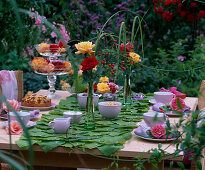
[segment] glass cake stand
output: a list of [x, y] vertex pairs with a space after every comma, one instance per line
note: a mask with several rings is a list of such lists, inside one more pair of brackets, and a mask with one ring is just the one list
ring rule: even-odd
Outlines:
[[55, 49], [55, 48], [43, 50], [42, 49], [40, 50], [38, 45], [35, 46], [35, 47], [37, 51], [38, 51], [40, 55], [45, 57], [45, 59], [41, 57], [37, 57], [28, 63], [36, 74], [48, 76], [47, 77], [49, 87], [47, 97], [53, 99], [60, 98], [61, 96], [55, 94], [56, 91], [55, 88], [56, 79], [58, 75], [65, 75], [70, 71], [71, 67], [71, 66], [68, 61], [62, 60], [61, 61], [62, 56], [66, 53], [65, 48], [61, 48]]

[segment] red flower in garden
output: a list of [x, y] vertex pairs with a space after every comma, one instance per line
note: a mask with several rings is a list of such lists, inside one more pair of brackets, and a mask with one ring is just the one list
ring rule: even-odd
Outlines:
[[182, 3], [181, 2], [178, 6], [180, 9], [182, 7]]
[[159, 1], [157, 0], [153, 0], [154, 3], [157, 3]]
[[124, 44], [122, 42], [119, 48], [120, 50], [124, 52], [124, 50], [126, 50], [126, 52], [131, 52], [131, 49], [135, 48], [130, 44], [132, 43], [127, 43], [125, 47], [126, 49], [124, 49]]
[[191, 8], [196, 8], [197, 7], [197, 3], [196, 2], [192, 2], [190, 5]]
[[181, 12], [179, 12], [181, 17], [182, 17], [186, 16], [187, 12], [182, 10], [179, 11]]
[[89, 57], [85, 58], [81, 64], [82, 65], [82, 69], [83, 71], [87, 71], [92, 69], [97, 66], [99, 62], [96, 58], [97, 57]]
[[189, 15], [188, 13], [188, 19], [190, 22], [194, 22], [195, 20], [195, 14], [194, 13], [190, 13]]
[[200, 10], [197, 18], [198, 20], [204, 17], [205, 17], [205, 11], [204, 10]]
[[175, 6], [178, 2], [178, 0], [174, 0], [172, 1]]
[[167, 6], [171, 5], [171, 0], [168, 0], [164, 1], [165, 6]]
[[164, 8], [160, 7], [157, 9], [157, 13], [163, 13], [163, 9]]
[[168, 21], [169, 22], [172, 20], [173, 16], [173, 12], [165, 11], [167, 12], [163, 12], [162, 17]]

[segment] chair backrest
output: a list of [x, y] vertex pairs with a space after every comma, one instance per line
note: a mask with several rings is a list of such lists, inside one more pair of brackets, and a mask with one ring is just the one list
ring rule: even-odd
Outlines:
[[[18, 91], [18, 101], [21, 101], [23, 97], [24, 93], [23, 86], [23, 71], [14, 71], [15, 76], [17, 81]], [[1, 85], [0, 83], [0, 94], [2, 94], [2, 90]]]
[[199, 92], [198, 101], [198, 109], [200, 110], [205, 109], [205, 80], [202, 80]]

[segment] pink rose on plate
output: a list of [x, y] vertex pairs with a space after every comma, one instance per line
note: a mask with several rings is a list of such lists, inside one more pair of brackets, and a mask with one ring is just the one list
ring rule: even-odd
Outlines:
[[[20, 108], [19, 104], [17, 100], [7, 100], [10, 105], [17, 111], [21, 109]], [[4, 102], [3, 105], [3, 110], [5, 110], [7, 112], [11, 111], [11, 109], [8, 110], [7, 106]]]
[[164, 126], [160, 125], [154, 125], [151, 129], [150, 131], [153, 137], [157, 138], [161, 138], [162, 137], [166, 134], [166, 130], [165, 130]]
[[184, 111], [182, 110], [186, 108], [186, 105], [183, 99], [179, 97], [175, 97], [171, 102], [171, 106], [173, 110], [181, 112]]
[[119, 91], [119, 86], [114, 83], [107, 83], [110, 89], [111, 93], [113, 93], [114, 94], [118, 89]]
[[[10, 123], [10, 128], [12, 136], [13, 135], [19, 135], [23, 133], [22, 127], [21, 126], [19, 122], [15, 120], [16, 121], [11, 121]], [[9, 124], [7, 127], [6, 125], [6, 131], [8, 135], [9, 133]]]

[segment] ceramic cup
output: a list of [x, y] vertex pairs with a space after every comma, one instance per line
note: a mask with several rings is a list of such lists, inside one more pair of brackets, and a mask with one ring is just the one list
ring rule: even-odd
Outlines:
[[166, 117], [164, 113], [154, 112], [148, 112], [143, 114], [144, 120], [147, 125], [147, 126], [152, 127], [157, 124], [159, 125], [163, 125], [165, 123], [166, 119]]
[[[121, 104], [120, 102], [116, 102], [112, 101], [113, 102], [102, 102], [98, 103], [99, 107], [99, 111], [103, 118], [108, 119], [113, 119], [117, 118], [117, 117], [119, 114], [121, 110]], [[117, 105], [107, 105], [110, 103], [114, 103]]]
[[79, 124], [82, 116], [82, 112], [76, 111], [67, 111], [63, 113], [64, 117], [65, 118], [66, 118], [70, 117], [71, 119], [71, 123], [75, 123]]
[[[78, 103], [82, 109], [86, 109], [87, 99], [87, 93], [80, 93], [77, 95], [78, 101]], [[99, 99], [99, 95], [98, 94], [94, 94], [93, 99], [94, 103], [94, 107], [96, 107], [98, 103]]]
[[63, 134], [67, 132], [67, 130], [70, 126], [71, 119], [70, 117], [68, 118], [57, 118], [50, 122], [49, 122], [48, 126], [53, 129], [55, 133]]
[[[27, 125], [30, 119], [30, 113], [28, 112], [17, 111], [17, 113], [20, 117], [24, 124], [25, 125]], [[10, 120], [14, 120], [18, 121], [18, 119], [15, 113], [13, 112], [9, 112]]]
[[157, 103], [164, 103], [162, 104], [170, 103], [173, 98], [173, 93], [169, 92], [154, 92], [154, 97]]

